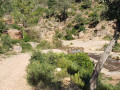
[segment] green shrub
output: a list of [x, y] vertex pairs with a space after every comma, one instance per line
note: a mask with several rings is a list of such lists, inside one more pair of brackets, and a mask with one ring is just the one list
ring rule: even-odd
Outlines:
[[85, 29], [85, 27], [84, 26], [80, 26], [78, 32], [84, 31]]
[[69, 28], [72, 27], [72, 23], [70, 23], [66, 26]]
[[115, 46], [114, 46], [112, 51], [115, 52], [120, 52], [120, 44], [118, 43], [116, 43]]
[[91, 7], [91, 1], [89, 0], [84, 0], [82, 5], [81, 6], [82, 9], [86, 9]]
[[72, 75], [73, 75], [79, 71], [80, 67], [76, 62], [72, 62], [74, 63], [70, 63], [72, 64], [68, 66], [67, 69], [69, 74]]
[[98, 16], [97, 12], [93, 12], [89, 14], [89, 16], [92, 22], [96, 22], [99, 21], [99, 14]]
[[32, 17], [30, 18], [29, 18], [27, 22], [26, 21], [27, 26], [36, 25], [38, 23], [39, 19], [39, 17]]
[[0, 36], [6, 29], [5, 22], [1, 20], [0, 21]]
[[[57, 61], [56, 61], [58, 57], [58, 55], [54, 53], [50, 52], [46, 53], [48, 54], [41, 53], [40, 51], [36, 51], [34, 52], [33, 53], [33, 54], [30, 60], [31, 63], [29, 65], [27, 69], [27, 80], [30, 85], [38, 87], [43, 87], [43, 88], [47, 86], [49, 87], [53, 86], [51, 87], [55, 86], [53, 87], [56, 88], [59, 86], [59, 82], [55, 80], [58, 80], [57, 77], [54, 76], [54, 69], [55, 71]], [[61, 74], [57, 75], [58, 76]]]
[[78, 14], [75, 18], [77, 24], [78, 22], [80, 25], [84, 25], [84, 23], [85, 21], [81, 15], [82, 14]]
[[8, 35], [4, 34], [1, 36], [2, 43], [3, 45], [2, 46], [5, 51], [9, 51], [10, 49], [11, 47], [12, 49], [12, 41], [10, 37]]
[[57, 66], [63, 69], [70, 67], [70, 65], [73, 63], [71, 61], [66, 59], [67, 58], [61, 58], [57, 60]]
[[31, 12], [31, 16], [35, 17], [35, 16], [39, 17], [37, 16], [42, 16], [43, 14], [46, 10], [46, 8], [44, 8], [40, 6], [38, 7], [37, 8], [35, 11]]
[[50, 86], [53, 84], [54, 75], [53, 72], [54, 68], [55, 69], [53, 65], [45, 63], [44, 64], [40, 64], [40, 62], [38, 61], [36, 62], [32, 62], [29, 66], [28, 64], [27, 71], [28, 74], [27, 75], [27, 80], [30, 85], [34, 86], [38, 86], [39, 85], [40, 86], [41, 81], [43, 86], [43, 87]]
[[[34, 51], [32, 56], [30, 60], [31, 63], [29, 65], [27, 69], [27, 79], [29, 84], [35, 86], [43, 86], [43, 87], [47, 86], [49, 87], [54, 85], [55, 89], [55, 90], [59, 90], [61, 86], [62, 80], [66, 77], [71, 77], [72, 83], [78, 86], [84, 90], [88, 90], [89, 86], [89, 82], [92, 72], [93, 67], [93, 63], [90, 60], [87, 55], [82, 53], [76, 54], [71, 54], [67, 55], [63, 54], [57, 54], [50, 52], [46, 53], [42, 53], [38, 51]], [[62, 69], [60, 72], [56, 73], [55, 70], [58, 67]]]
[[66, 78], [64, 77], [69, 77], [69, 75], [67, 71], [67, 69], [63, 69], [62, 71], [56, 73], [55, 77], [56, 81], [61, 81], [59, 80]]
[[26, 42], [22, 41], [21, 40], [20, 45], [22, 48], [22, 52], [28, 52], [32, 50], [32, 48], [31, 44], [30, 44]]
[[12, 28], [19, 30], [23, 29], [22, 28], [16, 24], [14, 24], [13, 23]]
[[84, 83], [80, 77], [80, 73], [78, 72], [79, 73], [75, 73], [75, 74], [71, 76], [71, 80], [73, 80], [71, 82], [76, 85], [80, 87], [81, 88], [85, 87], [84, 86]]
[[40, 63], [44, 62], [46, 59], [45, 53], [44, 55], [42, 52], [38, 51], [34, 51], [32, 55], [30, 60], [31, 62], [36, 61], [40, 61]]
[[23, 40], [26, 42], [30, 41], [30, 37], [24, 29], [23, 31]]
[[87, 54], [82, 53], [78, 53], [76, 54], [71, 54], [67, 57], [71, 60], [77, 62], [77, 64], [78, 64], [82, 67], [84, 67], [84, 69], [90, 69], [88, 70], [92, 72], [93, 64], [90, 60], [90, 59], [87, 55]]
[[37, 51], [33, 52], [33, 56], [32, 54], [30, 61], [32, 62], [35, 61], [39, 61], [41, 63], [45, 63], [46, 62], [50, 64], [56, 64], [57, 61], [56, 61], [58, 57], [57, 54], [53, 53], [54, 52], [49, 52], [46, 54], [43, 53], [39, 51]]
[[0, 50], [1, 52], [0, 53], [5, 53], [9, 51], [11, 49], [9, 48], [13, 48], [11, 47], [17, 43], [19, 43], [19, 41], [18, 40], [14, 40], [10, 38], [7, 34], [4, 34], [1, 36], [2, 46], [0, 46]]
[[71, 30], [66, 29], [68, 30], [66, 30], [66, 34], [65, 38], [68, 40], [73, 40], [72, 34]]
[[85, 27], [84, 26], [80, 24], [76, 24], [74, 27], [75, 30], [76, 28], [77, 33], [85, 30]]
[[39, 44], [38, 44], [36, 48], [41, 49], [48, 49], [52, 48], [52, 47], [50, 43], [51, 42], [49, 42], [45, 40], [41, 40]]
[[93, 12], [89, 14], [90, 22], [90, 26], [88, 27], [96, 27], [96, 26], [99, 22], [99, 14], [98, 16], [97, 12], [93, 11], [95, 12]]
[[56, 65], [57, 62], [59, 57], [58, 56], [57, 54], [50, 51], [46, 54], [47, 59], [49, 64]]

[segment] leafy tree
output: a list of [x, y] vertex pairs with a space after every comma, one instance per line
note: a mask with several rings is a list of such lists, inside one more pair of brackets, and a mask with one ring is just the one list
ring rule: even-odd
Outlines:
[[67, 9], [69, 8], [71, 1], [69, 0], [57, 0], [57, 6], [58, 4], [57, 8], [59, 12], [60, 10], [62, 18], [61, 19], [60, 21], [65, 20], [66, 20], [67, 16]]
[[65, 20], [67, 17], [67, 10], [70, 5], [71, 1], [69, 0], [48, 0], [48, 7], [50, 10], [48, 13], [51, 15], [56, 13], [59, 14], [59, 13], [61, 14], [56, 16], [61, 20], [59, 21], [61, 21]]
[[93, 74], [90, 81], [90, 90], [96, 90], [97, 86], [98, 77], [103, 66], [109, 55], [112, 50], [113, 47], [117, 41], [120, 35], [120, 0], [115, 0], [111, 1], [107, 0], [106, 2], [107, 8], [105, 12], [103, 12], [103, 15], [102, 13], [104, 19], [108, 20], [112, 20], [116, 21], [116, 30], [115, 30], [113, 38], [110, 43], [107, 47], [103, 54], [102, 54], [100, 59], [97, 64], [93, 72]]

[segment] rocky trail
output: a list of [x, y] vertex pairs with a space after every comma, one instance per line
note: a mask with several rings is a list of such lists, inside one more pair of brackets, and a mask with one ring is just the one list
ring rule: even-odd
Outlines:
[[0, 90], [32, 90], [32, 86], [31, 88], [27, 83], [26, 78], [25, 80], [26, 76], [26, 67], [29, 63], [29, 60], [31, 55], [27, 53], [23, 54], [24, 53], [17, 55], [15, 55], [11, 56], [11, 57], [4, 60], [4, 59], [0, 61]]

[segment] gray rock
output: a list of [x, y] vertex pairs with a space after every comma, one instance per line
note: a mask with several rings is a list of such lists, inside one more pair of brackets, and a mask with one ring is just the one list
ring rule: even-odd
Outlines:
[[13, 46], [13, 52], [20, 53], [22, 52], [22, 47], [20, 46]]

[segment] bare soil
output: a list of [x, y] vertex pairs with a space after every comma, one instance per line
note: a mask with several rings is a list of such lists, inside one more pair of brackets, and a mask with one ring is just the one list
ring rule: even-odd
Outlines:
[[0, 62], [0, 90], [32, 90], [32, 86], [31, 88], [27, 83], [26, 78], [26, 67], [29, 63], [29, 58], [30, 60], [31, 55], [27, 53], [23, 54], [22, 54], [11, 56], [11, 57], [6, 59], [2, 59]]

